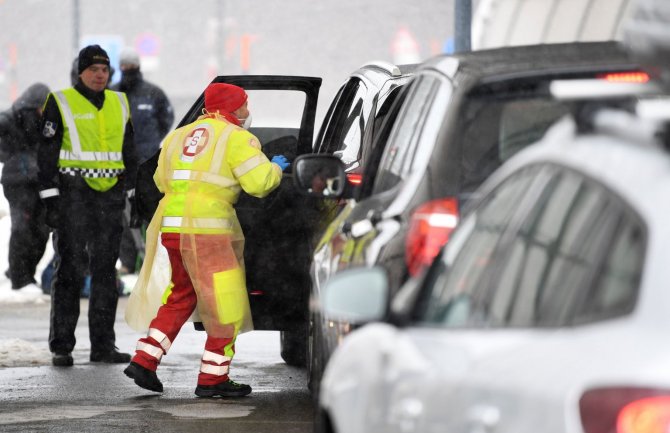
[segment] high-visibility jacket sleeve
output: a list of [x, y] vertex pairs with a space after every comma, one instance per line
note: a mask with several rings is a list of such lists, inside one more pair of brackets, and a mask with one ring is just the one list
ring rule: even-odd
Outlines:
[[258, 139], [252, 134], [245, 130], [236, 130], [231, 133], [226, 151], [226, 160], [230, 167], [234, 176], [239, 182], [242, 189], [247, 193], [253, 196], [260, 198], [267, 196], [272, 191], [279, 186], [282, 176], [282, 170], [278, 165], [270, 162], [261, 149], [261, 145]]
[[163, 174], [165, 171], [165, 165], [167, 162], [165, 161], [166, 155], [168, 149], [168, 145], [171, 141], [175, 132], [173, 131], [164, 138], [161, 144], [161, 150], [160, 152], [156, 170], [153, 176], [154, 182], [158, 189], [161, 193], [165, 193], [166, 187], [165, 182], [169, 181], [164, 178]]

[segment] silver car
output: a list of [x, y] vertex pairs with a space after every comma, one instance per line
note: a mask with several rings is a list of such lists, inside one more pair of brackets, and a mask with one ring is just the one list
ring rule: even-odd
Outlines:
[[[320, 393], [317, 428], [324, 432], [351, 433], [366, 432], [535, 433], [540, 432], [633, 433], [670, 431], [670, 346], [666, 345], [670, 327], [670, 223], [670, 149], [667, 125], [622, 110], [597, 111], [596, 115], [564, 119], [552, 127], [539, 144], [521, 152], [500, 169], [480, 189], [478, 198], [430, 269], [421, 277], [408, 281], [394, 299], [390, 301], [385, 272], [381, 268], [353, 269], [335, 276], [324, 290], [323, 306], [326, 316], [360, 323], [384, 317], [390, 304], [390, 321], [369, 324], [351, 333], [335, 352], [325, 372]], [[656, 115], [668, 105], [653, 99], [643, 106]]]

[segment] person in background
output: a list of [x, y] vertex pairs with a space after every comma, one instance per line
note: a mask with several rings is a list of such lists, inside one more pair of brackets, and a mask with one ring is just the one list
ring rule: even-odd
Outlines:
[[[124, 92], [127, 96], [130, 104], [135, 132], [135, 145], [138, 155], [138, 165], [152, 157], [159, 150], [161, 141], [169, 131], [174, 121], [174, 113], [171, 103], [161, 88], [145, 80], [140, 69], [140, 61], [138, 53], [129, 46], [121, 50], [120, 59], [121, 78], [119, 83], [110, 87], [114, 90]], [[142, 257], [144, 251], [138, 251], [144, 248], [140, 230], [129, 227], [129, 218], [124, 218], [124, 228], [122, 236], [120, 251], [120, 259], [121, 263], [120, 274], [135, 273], [139, 264], [138, 256]]]
[[43, 140], [38, 153], [40, 196], [47, 210], [46, 221], [56, 232], [56, 274], [52, 283], [49, 346], [53, 355], [52, 362], [54, 366], [73, 366], [73, 358], [71, 354], [76, 342], [75, 330], [80, 311], [80, 293], [88, 267], [91, 277], [88, 320], [91, 347], [90, 362], [123, 363], [130, 361], [130, 354], [119, 352], [115, 345], [114, 325], [119, 294], [116, 285], [116, 270], [122, 226], [122, 214], [127, 197], [132, 197], [137, 165], [129, 103], [124, 94], [106, 89], [109, 79], [109, 56], [99, 45], [89, 45], [81, 50], [78, 57], [79, 78], [74, 87], [51, 93], [46, 102], [41, 121]]
[[0, 114], [0, 161], [3, 165], [0, 181], [10, 208], [11, 226], [7, 275], [11, 281], [12, 289], [33, 293], [42, 293], [35, 279], [36, 268], [44, 254], [49, 237], [49, 228], [45, 222], [45, 214], [39, 195], [39, 187], [37, 173], [37, 151], [41, 139], [39, 124], [42, 109], [50, 90], [45, 84], [35, 83], [23, 92], [8, 110]]
[[[183, 325], [196, 308], [207, 334], [195, 394], [200, 397], [239, 397], [251, 393], [250, 385], [236, 383], [229, 378], [229, 367], [235, 352], [235, 341], [238, 334], [252, 329], [243, 258], [244, 238], [234, 207], [241, 190], [260, 199], [279, 186], [283, 171], [290, 165], [285, 157], [277, 154], [271, 162], [266, 157], [257, 138], [247, 131], [251, 118], [248, 108], [246, 92], [240, 87], [223, 83], [212, 83], [205, 90], [203, 115], [193, 122], [174, 131], [165, 138], [154, 177], [159, 190], [164, 193], [147, 232], [147, 246], [157, 245], [160, 231], [160, 241], [167, 251], [171, 269], [171, 281], [164, 293], [162, 305], [148, 327], [148, 335], [138, 341], [134, 357], [124, 373], [140, 387], [157, 392], [164, 391], [156, 372], [162, 356], [167, 353]], [[129, 303], [145, 298], [151, 279], [154, 251], [150, 254], [149, 250]]]

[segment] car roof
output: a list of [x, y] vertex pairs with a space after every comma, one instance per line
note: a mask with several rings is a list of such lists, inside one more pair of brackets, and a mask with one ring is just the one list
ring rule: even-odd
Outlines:
[[[390, 79], [405, 77], [412, 75], [419, 65], [415, 64], [396, 65], [388, 62], [380, 61], [372, 61], [366, 63], [353, 72], [350, 76], [356, 76], [364, 78], [374, 83], [377, 87], [381, 87], [383, 83]], [[395, 67], [398, 70], [394, 71]]]
[[[548, 72], [557, 72], [590, 71], [594, 69], [620, 67], [628, 69], [636, 65], [620, 44], [614, 41], [606, 42], [588, 42], [507, 47], [488, 50], [484, 50], [452, 55], [443, 55], [435, 57], [425, 62], [417, 72], [429, 69], [437, 70], [451, 77], [458, 73], [466, 73], [475, 79], [483, 79], [488, 77], [509, 78], [537, 75], [544, 75]], [[458, 68], [453, 63], [457, 62]]]

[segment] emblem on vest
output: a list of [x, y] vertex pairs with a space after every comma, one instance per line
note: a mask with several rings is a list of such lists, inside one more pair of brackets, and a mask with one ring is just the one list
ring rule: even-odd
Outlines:
[[183, 150], [180, 159], [185, 162], [192, 162], [206, 147], [209, 141], [209, 132], [204, 128], [197, 128], [190, 133], [185, 139], [183, 145]]
[[57, 125], [53, 122], [49, 121], [45, 121], [44, 127], [42, 132], [43, 136], [49, 138], [54, 136], [56, 132]]

